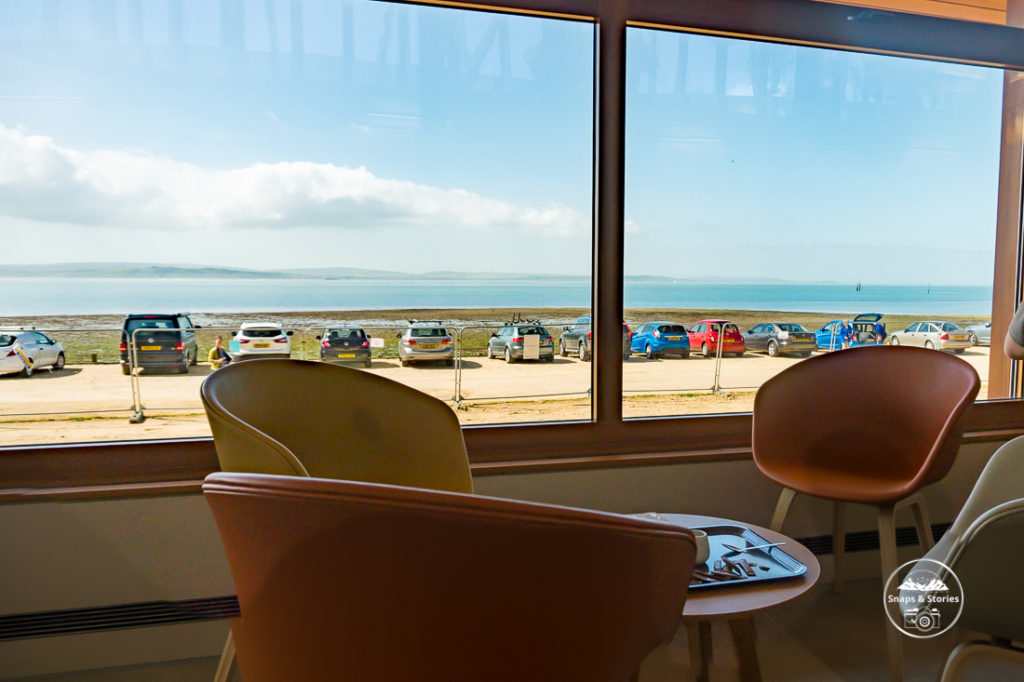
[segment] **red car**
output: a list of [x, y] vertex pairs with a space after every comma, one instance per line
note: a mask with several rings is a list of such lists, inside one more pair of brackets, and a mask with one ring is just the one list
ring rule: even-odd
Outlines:
[[718, 353], [719, 332], [724, 328], [724, 341], [722, 349], [723, 354], [731, 353], [738, 357], [742, 356], [746, 350], [744, 340], [737, 326], [728, 320], [703, 320], [694, 324], [688, 332], [691, 351], [695, 352], [699, 350], [703, 357], [709, 357]]

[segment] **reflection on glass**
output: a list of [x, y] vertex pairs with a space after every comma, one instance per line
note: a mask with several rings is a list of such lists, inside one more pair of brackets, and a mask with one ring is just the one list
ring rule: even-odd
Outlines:
[[[266, 0], [231, 2], [0, 3], [0, 228], [5, 236], [1, 275], [5, 290], [21, 292], [0, 303], [4, 325], [37, 325], [66, 343], [69, 369], [50, 383], [5, 381], [0, 416], [27, 412], [48, 415], [61, 396], [79, 395], [67, 409], [101, 418], [34, 429], [20, 420], [14, 442], [36, 442], [59, 430], [64, 441], [206, 434], [197, 391], [215, 335], [224, 336], [241, 356], [267, 341], [240, 334], [243, 324], [276, 325], [293, 333], [285, 342], [292, 357], [362, 364], [370, 351], [370, 371], [402, 381], [455, 405], [468, 424], [589, 417], [589, 365], [572, 358], [510, 364], [484, 357], [491, 328], [522, 314], [550, 326], [556, 343], [563, 325], [590, 311], [593, 27], [587, 23], [355, 0]], [[198, 326], [198, 364], [185, 376], [138, 375], [148, 413], [144, 435], [119, 411], [134, 400], [118, 365], [121, 320], [126, 313], [190, 314]], [[414, 320], [440, 320], [447, 332], [447, 355], [426, 363], [430, 340], [408, 334]], [[358, 349], [334, 344], [330, 330], [363, 329]], [[461, 394], [455, 359], [463, 360], [461, 380], [479, 399]], [[553, 393], [565, 393], [567, 407], [547, 404]]]
[[[990, 319], [1003, 75], [1002, 71], [900, 58], [632, 28], [627, 35], [626, 240], [625, 318], [632, 324], [672, 323], [686, 327], [690, 355], [648, 355], [645, 343], [634, 335], [632, 349], [638, 360], [627, 365], [624, 380], [624, 413], [628, 416], [744, 411], [751, 409], [754, 392], [763, 381], [810, 354], [881, 342], [912, 342], [902, 331], [921, 321], [982, 326]], [[935, 347], [958, 353], [987, 377], [988, 345], [959, 345], [959, 338], [932, 342]], [[718, 340], [715, 321], [736, 326], [738, 334]]]

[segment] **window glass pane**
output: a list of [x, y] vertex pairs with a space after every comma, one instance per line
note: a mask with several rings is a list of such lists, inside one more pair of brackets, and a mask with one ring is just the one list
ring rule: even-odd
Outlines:
[[[465, 424], [590, 418], [589, 327], [566, 339], [566, 357], [557, 357], [563, 328], [591, 310], [594, 26], [586, 22], [358, 0], [150, 1], [27, 3], [0, 0], [0, 229], [2, 235], [0, 325], [44, 329], [63, 345], [68, 367], [46, 382], [6, 377], [21, 365], [0, 366], [0, 419], [14, 423], [5, 443], [207, 435], [197, 387], [223, 353], [240, 357], [283, 356], [349, 364], [411, 385], [451, 404]], [[492, 332], [521, 320], [555, 333], [535, 347], [489, 344]], [[370, 340], [354, 349], [330, 344], [325, 330], [345, 327]], [[146, 425], [129, 424], [126, 405], [145, 404]], [[196, 334], [172, 331], [188, 312]], [[416, 328], [409, 320], [441, 320], [435, 328]], [[138, 392], [132, 391], [131, 367], [140, 368]], [[240, 334], [246, 322], [272, 328]], [[42, 420], [57, 412], [60, 429]]]
[[[893, 343], [909, 343], [900, 331], [923, 319], [966, 326], [991, 319], [1003, 80], [1002, 70], [893, 57], [630, 27], [627, 33], [625, 264], [625, 317], [631, 325], [657, 318], [689, 325], [704, 319], [725, 319], [745, 331], [769, 322], [777, 322], [787, 338], [730, 339], [691, 325], [689, 357], [666, 353], [629, 362], [624, 370], [624, 413], [627, 417], [748, 411], [760, 383], [809, 355], [877, 342], [879, 320]], [[989, 347], [951, 339], [938, 347], [961, 355], [987, 380]], [[848, 340], [840, 326], [845, 319], [853, 326]]]

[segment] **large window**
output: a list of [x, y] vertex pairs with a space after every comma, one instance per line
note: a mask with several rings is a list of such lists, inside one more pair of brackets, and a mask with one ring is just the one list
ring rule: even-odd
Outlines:
[[[46, 349], [22, 343], [34, 367], [15, 352], [0, 370], [24, 374], [0, 376], [0, 413], [6, 421], [5, 444], [208, 435], [198, 393], [218, 334], [224, 351], [238, 359], [284, 356], [351, 365], [406, 383], [451, 403], [466, 424], [589, 418], [591, 330], [580, 320], [591, 313], [594, 28], [593, 23], [354, 0], [215, 2], [0, 3], [0, 230], [5, 235], [0, 270], [0, 326], [43, 330], [57, 342]], [[64, 369], [51, 371], [56, 353], [59, 344]], [[192, 324], [200, 330], [151, 333]]]
[[999, 167], [1003, 72], [996, 69], [631, 27], [627, 33], [625, 301], [627, 319], [641, 324], [631, 349], [646, 360], [625, 368], [623, 413], [627, 416], [748, 411], [760, 383], [810, 355], [881, 343], [920, 346], [957, 354], [973, 365], [984, 379], [980, 399], [986, 399]]
[[[64, 368], [51, 373], [43, 359], [30, 377], [0, 378], [3, 444], [206, 435], [197, 392], [220, 334], [229, 355], [273, 354], [351, 364], [408, 383], [450, 403], [466, 426], [466, 441], [477, 462], [676, 450], [739, 456], [749, 443], [749, 401], [760, 382], [807, 353], [781, 343], [812, 333], [815, 352], [843, 352], [842, 320], [851, 320], [850, 343], [871, 343], [877, 313], [889, 340], [952, 351], [961, 331], [975, 337], [962, 354], [987, 380], [987, 398], [1012, 397], [1012, 368], [997, 348], [1019, 294], [1022, 81], [1024, 42], [1020, 29], [894, 14], [802, 0], [777, 0], [772, 13], [750, 11], [757, 0], [592, 2], [588, 0], [530, 0], [489, 11], [361, 0], [153, 1], [28, 3], [0, 0], [0, 227], [2, 234], [0, 328], [43, 334], [62, 346]], [[972, 429], [990, 434], [1019, 425], [1013, 405], [991, 403], [972, 411]], [[128, 315], [175, 319], [181, 334], [167, 345], [141, 323], [121, 335]], [[690, 356], [676, 359], [660, 345], [686, 337]], [[25, 348], [11, 344], [0, 360], [17, 371]], [[724, 341], [743, 336], [743, 357]]]

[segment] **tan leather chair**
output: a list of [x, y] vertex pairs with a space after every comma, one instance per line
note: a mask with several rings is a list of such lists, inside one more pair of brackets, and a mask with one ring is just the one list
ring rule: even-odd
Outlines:
[[[967, 363], [944, 352], [918, 348], [879, 346], [849, 349], [818, 356], [793, 365], [763, 384], [755, 397], [752, 438], [754, 462], [764, 474], [784, 487], [770, 526], [780, 531], [796, 492], [834, 501], [833, 548], [836, 568], [834, 590], [841, 591], [841, 568], [845, 542], [845, 503], [861, 503], [877, 506], [883, 580], [897, 568], [894, 513], [898, 505], [911, 504], [919, 538], [925, 552], [934, 545], [926, 508], [918, 490], [948, 474], [958, 451], [967, 413], [981, 387], [977, 372]], [[888, 627], [891, 679], [903, 679], [900, 633]]]
[[650, 650], [673, 637], [681, 615], [696, 552], [691, 531], [666, 524], [605, 513], [467, 495], [365, 483], [247, 474], [211, 474], [202, 488], [217, 523], [237, 589], [242, 615], [232, 620], [240, 667], [246, 682], [357, 680], [361, 682], [623, 682], [633, 676]]
[[958, 682], [973, 663], [979, 660], [998, 661], [1017, 670], [1018, 676], [1024, 677], [1024, 651], [1012, 642], [1024, 642], [1024, 588], [1020, 577], [1024, 559], [1024, 448], [1024, 437], [1018, 437], [1001, 446], [989, 461], [964, 506], [949, 529], [925, 558], [941, 562], [953, 570], [963, 587], [964, 607], [956, 626], [968, 630], [988, 634], [991, 640], [965, 642], [956, 647], [947, 659], [942, 677], [942, 682]]
[[[369, 481], [468, 493], [473, 491], [469, 464], [461, 429], [453, 411], [442, 402], [405, 385], [358, 370], [323, 363], [285, 359], [268, 359], [233, 363], [207, 376], [201, 387], [201, 398], [210, 424], [221, 470]], [[229, 631], [214, 682], [225, 682], [231, 677], [235, 659], [233, 639]]]

